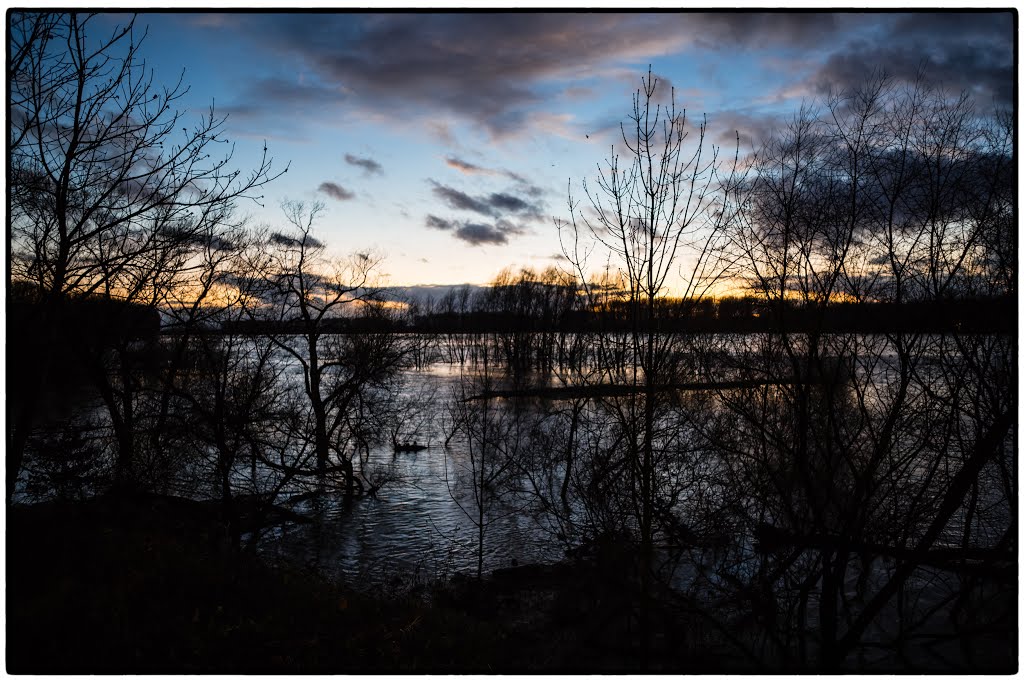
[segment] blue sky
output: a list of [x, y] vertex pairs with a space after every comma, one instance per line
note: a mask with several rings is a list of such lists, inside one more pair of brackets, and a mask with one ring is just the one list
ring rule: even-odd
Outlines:
[[[182, 71], [191, 91], [182, 104], [196, 117], [214, 103], [219, 114], [227, 114], [226, 134], [236, 143], [235, 161], [242, 170], [255, 164], [265, 139], [276, 164], [290, 163], [289, 173], [266, 188], [264, 206], [242, 205], [255, 223], [282, 224], [281, 200], [324, 201], [326, 208], [317, 233], [337, 253], [373, 249], [386, 255], [385, 269], [394, 285], [486, 283], [504, 266], [547, 267], [560, 251], [554, 218], [566, 216], [567, 183], [591, 177], [619, 137], [618, 124], [630, 112], [631, 96], [649, 66], [696, 122], [706, 115], [710, 139], [732, 155], [738, 130], [743, 154], [808, 101], [857, 84], [881, 68], [898, 81], [912, 79], [922, 65], [932, 80], [953, 91], [969, 90], [981, 106], [1013, 106], [1013, 15], [1004, 13], [776, 13], [536, 14], [383, 13], [377, 14], [141, 13], [136, 26], [149, 28], [142, 50], [159, 83], [173, 81]], [[101, 18], [109, 26], [128, 17], [112, 14]]]

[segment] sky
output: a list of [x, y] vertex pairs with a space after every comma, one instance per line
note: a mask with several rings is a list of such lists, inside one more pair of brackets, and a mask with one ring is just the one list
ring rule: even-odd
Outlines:
[[[568, 217], [568, 190], [596, 177], [598, 165], [621, 140], [619, 125], [631, 111], [631, 96], [650, 67], [664, 96], [674, 88], [676, 104], [695, 122], [707, 118], [709, 140], [732, 156], [738, 131], [742, 155], [780, 126], [805, 103], [857, 85], [881, 69], [898, 82], [912, 79], [923, 65], [930, 79], [952, 91], [969, 91], [982, 106], [1012, 107], [1014, 98], [1013, 13], [770, 13], [756, 12], [615, 14], [602, 12], [473, 14], [423, 11], [382, 13], [140, 13], [135, 25], [149, 28], [141, 49], [158, 82], [173, 82], [181, 74], [190, 90], [181, 103], [188, 118], [207, 113], [212, 103], [236, 146], [233, 163], [244, 170], [257, 164], [265, 141], [277, 167], [289, 166], [288, 173], [265, 188], [262, 203], [246, 202], [238, 208], [256, 223], [283, 226], [282, 200], [325, 203], [316, 233], [336, 254], [372, 250], [384, 256], [383, 269], [392, 285], [487, 283], [505, 266], [542, 268], [562, 263], [556, 219]], [[100, 18], [109, 27], [130, 17], [110, 13]]]

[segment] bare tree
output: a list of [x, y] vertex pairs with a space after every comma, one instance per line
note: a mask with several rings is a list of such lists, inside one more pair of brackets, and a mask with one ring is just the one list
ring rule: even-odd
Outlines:
[[[896, 611], [900, 626], [889, 645], [900, 651], [928, 617], [949, 603], [905, 599], [911, 577], [921, 581], [940, 576], [950, 555], [937, 550], [938, 541], [959, 535], [965, 557], [1000, 548], [1016, 514], [1001, 473], [1006, 470], [1014, 401], [1006, 339], [996, 335], [931, 334], [914, 330], [871, 335], [833, 333], [825, 325], [827, 309], [841, 301], [941, 304], [977, 290], [973, 282], [1001, 257], [984, 253], [1002, 234], [1003, 195], [998, 174], [1013, 165], [984, 134], [969, 98], [948, 96], [920, 82], [905, 89], [876, 77], [857, 90], [832, 96], [821, 111], [808, 107], [759, 151], [731, 229], [736, 257], [754, 290], [774, 306], [777, 332], [740, 341], [716, 356], [717, 373], [735, 373], [749, 388], [718, 392], [719, 412], [710, 418], [705, 434], [728, 472], [722, 487], [749, 493], [732, 499], [730, 516], [760, 542], [759, 571], [739, 570], [742, 548], [721, 562], [709, 582], [731, 596], [742, 595], [762, 616], [764, 654], [801, 667], [839, 669], [886, 610]], [[984, 541], [977, 534], [981, 496], [991, 505]], [[950, 600], [963, 604], [970, 580], [952, 585]]]
[[[246, 175], [230, 167], [233, 147], [224, 137], [225, 120], [213, 111], [190, 125], [177, 107], [187, 90], [181, 79], [169, 86], [158, 85], [141, 56], [144, 35], [137, 35], [134, 19], [97, 40], [96, 16], [76, 13], [19, 12], [11, 16], [12, 61], [9, 67], [11, 198], [11, 280], [35, 283], [39, 303], [32, 327], [39, 331], [38, 349], [43, 359], [53, 354], [59, 341], [55, 337], [66, 301], [91, 295], [152, 305], [173, 282], [174, 274], [213, 226], [225, 220], [239, 199], [258, 199], [258, 189], [277, 176], [265, 151], [260, 164]], [[37, 389], [27, 387], [9, 433], [8, 480], [10, 489], [17, 477], [37, 398]], [[43, 361], [37, 386], [45, 384], [47, 361]], [[121, 454], [126, 477], [132, 453]]]
[[592, 411], [570, 410], [570, 429], [575, 429], [578, 450], [566, 462], [568, 480], [577, 482], [576, 496], [586, 501], [587, 520], [600, 525], [589, 533], [593, 540], [611, 538], [611, 546], [635, 546], [636, 552], [627, 555], [627, 594], [633, 594], [632, 580], [639, 582], [641, 641], [649, 648], [655, 605], [652, 597], [656, 578], [667, 578], [657, 565], [655, 549], [658, 539], [675, 535], [676, 506], [693, 483], [686, 471], [694, 455], [686, 444], [685, 416], [690, 408], [669, 387], [687, 379], [683, 338], [664, 323], [666, 309], [661, 300], [671, 291], [686, 306], [695, 306], [725, 274], [728, 264], [721, 259], [736, 180], [735, 155], [732, 171], [725, 171], [719, 148], [706, 139], [706, 120], [693, 125], [675, 105], [674, 90], [663, 106], [657, 78], [649, 71], [634, 97], [630, 122], [621, 124], [624, 158], [613, 145], [610, 156], [598, 169], [596, 188], [583, 182], [584, 205], [569, 190], [570, 221], [558, 223], [563, 251], [572, 267], [588, 311], [605, 310], [604, 319], [627, 331], [595, 335], [597, 371], [577, 374], [595, 405]]
[[445, 443], [450, 443], [456, 434], [462, 437], [460, 443], [466, 447], [461, 457], [449, 455], [449, 446], [445, 446], [445, 477], [449, 495], [476, 530], [476, 572], [478, 581], [482, 578], [487, 531], [496, 520], [514, 513], [515, 508], [503, 507], [503, 503], [515, 487], [514, 483], [520, 467], [520, 449], [525, 433], [519, 419], [522, 415], [512, 406], [491, 396], [495, 386], [490, 359], [490, 351], [486, 345], [482, 349], [482, 362], [473, 376], [463, 375], [459, 388], [455, 390], [449, 406], [452, 417]]
[[347, 494], [364, 489], [353, 465], [377, 436], [371, 407], [377, 399], [384, 401], [396, 389], [397, 375], [416, 343], [389, 330], [343, 335], [345, 320], [378, 309], [375, 304], [382, 296], [377, 278], [378, 259], [366, 253], [358, 253], [345, 260], [330, 260], [323, 245], [313, 234], [314, 223], [324, 206], [287, 202], [284, 207], [291, 231], [270, 233], [260, 268], [264, 275], [263, 304], [255, 313], [276, 345], [301, 369], [302, 390], [308, 402], [308, 435], [315, 454], [315, 474], [323, 481], [330, 473], [340, 473]]
[[730, 199], [730, 178], [722, 174], [719, 149], [707, 142], [705, 121], [692, 128], [684, 112], [676, 111], [673, 92], [668, 105], [658, 104], [658, 80], [649, 72], [635, 96], [629, 125], [621, 128], [626, 157], [623, 162], [614, 147], [605, 165], [599, 167], [597, 187], [593, 190], [584, 182], [587, 207], [581, 208], [570, 192], [571, 223], [559, 225], [565, 253], [573, 267], [592, 311], [612, 292], [588, 271], [590, 258], [606, 260], [629, 321], [629, 333], [619, 346], [614, 335], [599, 336], [596, 343], [616, 346], [602, 351], [604, 357], [626, 354], [627, 363], [603, 365], [604, 381], [634, 388], [625, 398], [604, 398], [609, 416], [622, 428], [621, 440], [613, 447], [626, 454], [621, 475], [630, 492], [629, 516], [634, 520], [643, 564], [650, 567], [656, 526], [656, 511], [663, 501], [665, 478], [658, 475], [673, 449], [657, 426], [664, 403], [659, 397], [660, 385], [675, 381], [671, 361], [680, 340], [659, 325], [661, 310], [657, 302], [670, 288], [685, 301], [696, 301], [706, 294], [723, 273], [717, 260]]

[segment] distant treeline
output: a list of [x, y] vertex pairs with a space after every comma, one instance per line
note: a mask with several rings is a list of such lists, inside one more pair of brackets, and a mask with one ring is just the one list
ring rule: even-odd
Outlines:
[[[1001, 298], [897, 303], [832, 303], [824, 307], [793, 301], [771, 303], [753, 298], [734, 298], [708, 299], [693, 303], [666, 301], [654, 318], [658, 331], [722, 333], [803, 332], [970, 332], [1009, 333], [1017, 331], [1017, 306], [1014, 297]], [[629, 331], [634, 323], [627, 304], [614, 304], [601, 311], [570, 310], [555, 317], [485, 310], [398, 315], [390, 317], [341, 317], [323, 322], [323, 333], [367, 333], [389, 331], [428, 333], [593, 332]], [[246, 334], [302, 332], [299, 321], [245, 320], [224, 325], [221, 330]], [[645, 310], [639, 309], [639, 324], [643, 326]]]
[[[969, 332], [1008, 333], [1017, 332], [1017, 302], [1013, 296], [994, 298], [899, 303], [883, 302], [836, 302], [823, 307], [798, 301], [769, 302], [751, 297], [727, 297], [689, 302], [665, 300], [654, 317], [658, 331], [724, 333], [801, 332]], [[568, 310], [553, 316], [489, 310], [448, 311], [420, 313], [414, 306], [410, 311], [386, 316], [346, 316], [323, 320], [322, 333], [367, 333], [396, 331], [422, 333], [593, 332], [629, 331], [633, 324], [628, 303], [613, 302], [600, 311]], [[161, 330], [159, 315], [154, 309], [115, 300], [92, 297], [65, 300], [59, 337], [81, 343], [103, 345], [108, 337], [147, 338]], [[250, 334], [303, 332], [300, 321], [254, 320], [227, 321], [206, 331]], [[15, 296], [8, 301], [8, 327], [23, 335], [38, 324], [39, 307], [30, 300]], [[637, 318], [642, 327], [647, 311], [640, 307]], [[161, 331], [173, 333], [176, 327], [165, 325]]]

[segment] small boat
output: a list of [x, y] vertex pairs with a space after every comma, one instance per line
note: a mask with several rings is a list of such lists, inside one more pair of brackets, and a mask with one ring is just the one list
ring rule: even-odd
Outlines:
[[426, 450], [429, 446], [416, 443], [394, 443], [394, 450], [396, 453], [401, 452], [417, 452]]

